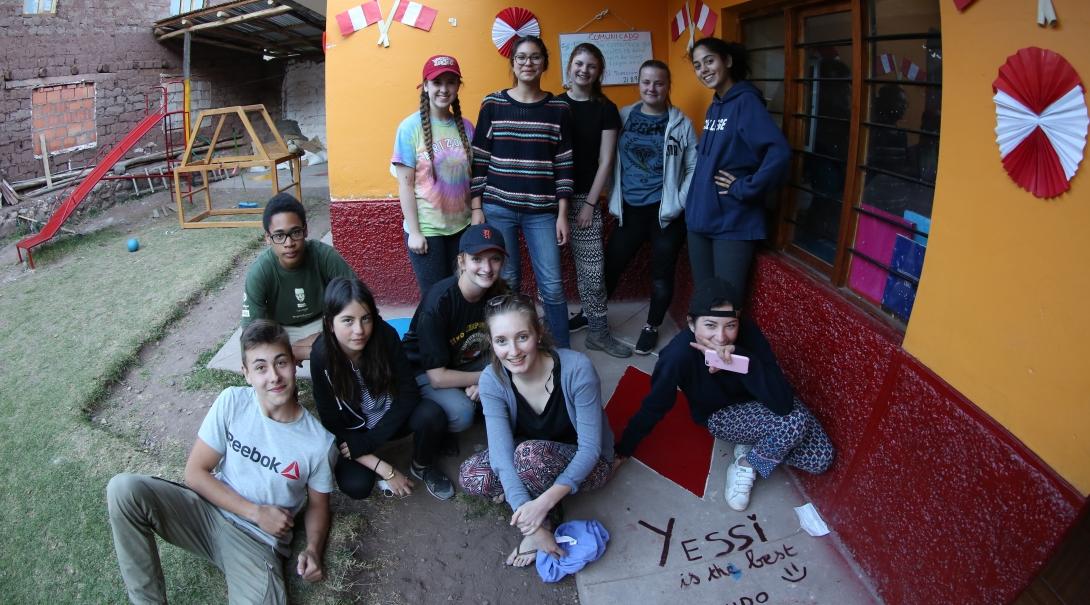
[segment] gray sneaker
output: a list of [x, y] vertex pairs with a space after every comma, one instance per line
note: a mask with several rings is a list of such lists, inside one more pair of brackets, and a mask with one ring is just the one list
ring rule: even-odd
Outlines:
[[587, 335], [585, 342], [586, 349], [602, 351], [612, 356], [620, 358], [625, 358], [631, 356], [632, 350], [628, 347], [613, 337], [607, 332], [592, 332]]
[[415, 464], [410, 464], [410, 474], [415, 478], [423, 482], [429, 492], [438, 499], [443, 500], [448, 500], [454, 497], [455, 493], [453, 485], [449, 478], [441, 471], [432, 466], [423, 467], [419, 467]]

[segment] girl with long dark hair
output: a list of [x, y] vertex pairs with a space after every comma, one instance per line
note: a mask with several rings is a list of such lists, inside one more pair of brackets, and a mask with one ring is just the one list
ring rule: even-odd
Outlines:
[[374, 453], [386, 443], [409, 434], [413, 434], [413, 454], [409, 474], [424, 483], [430, 493], [440, 499], [453, 498], [454, 490], [450, 480], [434, 465], [447, 422], [444, 411], [433, 402], [421, 400], [416, 382], [395, 330], [380, 317], [372, 293], [363, 283], [355, 279], [335, 278], [326, 286], [322, 332], [314, 344], [311, 361], [315, 401], [323, 426], [334, 435], [341, 454], [333, 471], [342, 492], [354, 499], [366, 499], [377, 479], [384, 488], [400, 496], [408, 496], [414, 486], [413, 481], [389, 462]]
[[688, 247], [694, 282], [698, 283], [712, 277], [720, 277], [735, 285], [744, 299], [749, 272], [757, 242], [766, 237], [764, 200], [767, 194], [785, 180], [789, 168], [790, 148], [784, 136], [767, 111], [760, 91], [746, 80], [749, 70], [745, 46], [715, 38], [703, 38], [695, 43], [690, 55], [696, 76], [703, 85], [715, 92], [707, 112], [685, 211], [688, 233]]

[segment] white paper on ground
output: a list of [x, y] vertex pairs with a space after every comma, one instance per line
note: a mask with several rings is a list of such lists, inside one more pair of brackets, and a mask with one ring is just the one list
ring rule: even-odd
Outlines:
[[812, 503], [806, 503], [805, 505], [794, 508], [800, 522], [801, 527], [811, 536], [818, 537], [826, 535], [831, 531], [820, 516], [817, 510]]

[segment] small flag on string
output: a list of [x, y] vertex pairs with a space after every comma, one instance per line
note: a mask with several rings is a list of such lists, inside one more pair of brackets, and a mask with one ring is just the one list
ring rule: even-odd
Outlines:
[[676, 41], [689, 26], [688, 4], [687, 0], [683, 8], [677, 12], [671, 23], [671, 37], [672, 41]]
[[907, 80], [918, 81], [923, 79], [923, 72], [918, 65], [907, 58], [903, 58], [901, 64], [901, 73]]
[[371, 0], [370, 2], [357, 6], [336, 15], [336, 19], [342, 36], [347, 36], [366, 27], [382, 20], [381, 10], [377, 0]]
[[697, 29], [706, 37], [714, 35], [716, 25], [718, 18], [717, 14], [700, 0], [696, 0], [693, 16], [693, 20]]
[[890, 53], [883, 53], [880, 57], [880, 67], [883, 74], [887, 74], [895, 72], [897, 70], [895, 54]]
[[955, 6], [959, 12], [963, 11], [971, 4], [976, 0], [954, 0]]
[[427, 31], [431, 29], [437, 14], [437, 10], [426, 6], [419, 3], [407, 0], [400, 0], [395, 10], [394, 16], [394, 20], [409, 26]]

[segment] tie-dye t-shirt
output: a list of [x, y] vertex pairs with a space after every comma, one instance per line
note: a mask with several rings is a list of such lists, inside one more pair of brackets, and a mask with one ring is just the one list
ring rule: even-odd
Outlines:
[[[433, 161], [429, 163], [425, 149], [425, 140], [419, 113], [414, 113], [403, 120], [398, 127], [391, 164], [391, 172], [396, 175], [395, 164], [415, 168], [415, 192], [420, 228], [424, 236], [453, 235], [470, 224], [470, 211], [468, 200], [470, 184], [469, 161], [455, 122], [432, 120], [433, 150]], [[463, 119], [467, 138], [471, 141], [473, 136], [473, 125], [467, 120]]]

